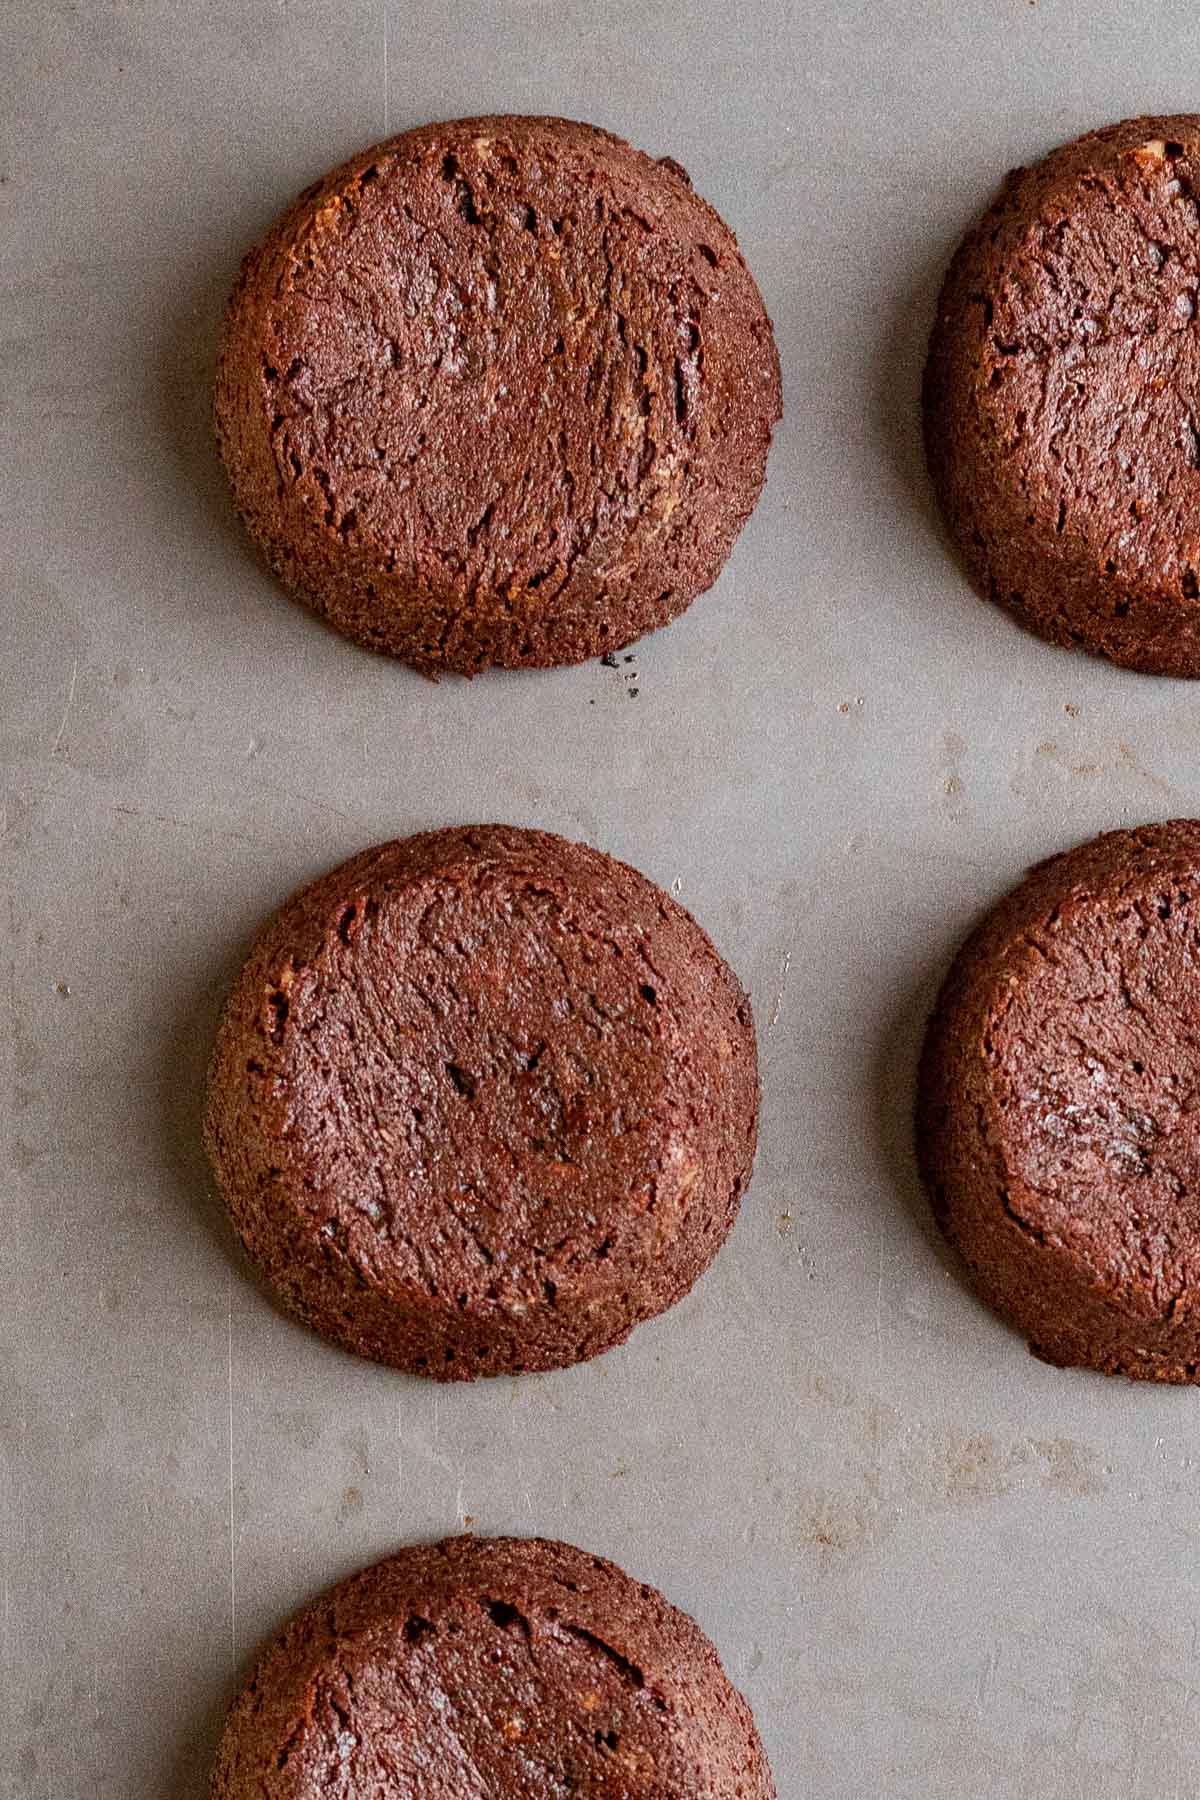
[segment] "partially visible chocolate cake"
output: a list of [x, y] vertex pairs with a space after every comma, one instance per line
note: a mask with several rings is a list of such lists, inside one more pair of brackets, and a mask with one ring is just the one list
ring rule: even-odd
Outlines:
[[1179, 676], [1200, 673], [1200, 116], [1141, 117], [1089, 134], [1010, 174], [996, 201], [960, 247], [942, 290], [926, 375], [924, 409], [929, 465], [948, 527], [976, 588], [1053, 644], [1081, 646], [1134, 669]]
[[985, 1301], [1026, 1336], [1036, 1354], [1050, 1362], [1162, 1382], [1200, 1381], [1200, 822], [1176, 821], [1109, 833], [1044, 863], [995, 909], [963, 947], [945, 984], [930, 1026], [921, 1067], [918, 1116], [919, 1154], [936, 1215]]
[[403, 1550], [335, 1587], [300, 1613], [265, 1651], [230, 1712], [212, 1786], [218, 1800], [523, 1800], [773, 1800], [775, 1789], [748, 1706], [727, 1680], [712, 1645], [690, 1618], [609, 1562], [550, 1540], [464, 1538]]

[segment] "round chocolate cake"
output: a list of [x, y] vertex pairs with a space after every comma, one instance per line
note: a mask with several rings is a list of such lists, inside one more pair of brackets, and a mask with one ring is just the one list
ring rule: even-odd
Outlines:
[[1170, 1383], [1200, 1380], [1200, 822], [1178, 821], [1105, 834], [1038, 867], [981, 925], [958, 955], [930, 1025], [921, 1068], [918, 1113], [919, 1156], [937, 1217], [985, 1301], [1026, 1335], [1034, 1352], [1048, 1361]]
[[653, 160], [605, 131], [559, 119], [493, 116], [427, 126], [367, 150], [303, 193], [245, 261], [228, 309], [215, 396], [219, 444], [245, 524], [286, 587], [349, 637], [429, 671], [572, 663], [616, 649], [678, 616], [716, 577], [758, 497], [782, 396], [771, 322], [731, 232], [671, 159]]
[[940, 300], [925, 381], [924, 412], [929, 465], [949, 530], [978, 589], [1053, 644], [1081, 646], [1132, 668], [1184, 677], [1200, 672], [1200, 117], [1179, 115], [1136, 119], [1087, 135], [1008, 177], [1000, 195], [954, 257]]
[[398, 1800], [667, 1800], [773, 1800], [774, 1786], [748, 1706], [726, 1678], [713, 1646], [689, 1617], [608, 1562], [549, 1540], [460, 1538], [401, 1552], [340, 1584], [300, 1613], [265, 1652], [231, 1711], [218, 1755], [212, 1800], [349, 1800], [384, 1795]]
[[264, 928], [225, 1008], [210, 1077], [205, 1139], [235, 1227], [265, 1280], [285, 1305], [323, 1335], [364, 1356], [445, 1379], [558, 1367], [598, 1354], [680, 1298], [708, 1265], [732, 1225], [753, 1162], [758, 1099], [755, 1039], [748, 999], [699, 926], [676, 902], [632, 869], [596, 851], [541, 832], [491, 826], [436, 831], [364, 852], [292, 898]]

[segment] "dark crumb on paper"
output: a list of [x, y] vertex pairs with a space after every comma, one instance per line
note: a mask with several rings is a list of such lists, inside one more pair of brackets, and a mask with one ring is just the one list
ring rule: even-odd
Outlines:
[[71, 993], [70, 985], [65, 981], [60, 981], [56, 983], [56, 992], [62, 997], [69, 997]]
[[622, 662], [626, 665], [623, 673], [626, 686], [627, 696], [631, 699], [637, 698], [640, 692], [638, 670], [636, 666], [636, 652], [627, 652], [620, 659], [616, 653], [607, 652], [599, 659], [603, 667], [620, 671]]
[[1064, 703], [1063, 711], [1073, 718], [1078, 716], [1080, 710], [1077, 704], [1069, 703]]
[[462, 1525], [465, 1530], [469, 1530], [473, 1525], [475, 1521], [474, 1515], [469, 1513], [464, 1513], [462, 1519]]

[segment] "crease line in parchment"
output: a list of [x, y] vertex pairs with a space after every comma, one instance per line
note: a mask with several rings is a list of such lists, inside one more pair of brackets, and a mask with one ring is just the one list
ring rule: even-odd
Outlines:
[[389, 135], [389, 112], [388, 41], [389, 30], [388, 11], [386, 0], [383, 2], [383, 42], [382, 65], [383, 89], [383, 134], [385, 138]]
[[229, 1530], [230, 1616], [230, 1643], [232, 1660], [235, 1671], [237, 1667], [236, 1537], [235, 1514], [234, 1390], [233, 1369], [233, 1290], [231, 1277], [228, 1290], [227, 1383], [229, 1464], [228, 1489]]

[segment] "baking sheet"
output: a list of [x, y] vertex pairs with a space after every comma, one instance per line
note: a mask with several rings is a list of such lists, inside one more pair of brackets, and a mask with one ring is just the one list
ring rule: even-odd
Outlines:
[[[1195, 1790], [1200, 1587], [1196, 1396], [1050, 1371], [977, 1306], [946, 1267], [914, 1186], [907, 1139], [914, 1050], [937, 979], [968, 923], [1038, 857], [1107, 826], [1200, 811], [1200, 687], [1133, 676], [1041, 645], [971, 597], [938, 536], [921, 468], [914, 403], [925, 336], [945, 256], [1008, 166], [1109, 118], [1197, 106], [1195, 7], [1102, 0], [745, 0], [462, 0], [446, 8], [348, 0], [93, 0], [0, 5], [0, 724], [6, 1009], [0, 1400], [2, 1443], [0, 1790], [17, 1800], [200, 1800], [220, 1714], [255, 1642], [314, 1590], [403, 1541], [464, 1528], [556, 1534], [611, 1556], [696, 1614], [753, 1704], [785, 1800], [961, 1800], [966, 1796], [1156, 1800]], [[215, 322], [242, 250], [309, 179], [386, 131], [465, 112], [511, 109], [584, 117], [680, 160], [736, 229], [776, 322], [787, 392], [764, 499], [717, 588], [625, 665], [432, 684], [342, 643], [277, 595], [235, 527], [209, 439], [208, 392]], [[196, 1142], [200, 1083], [220, 997], [258, 920], [299, 883], [371, 841], [435, 824], [497, 817], [585, 837], [678, 891], [753, 989], [766, 1085], [759, 1168], [732, 1241], [690, 1299], [598, 1363], [546, 1377], [440, 1389], [350, 1360], [273, 1314], [230, 1251]]]

